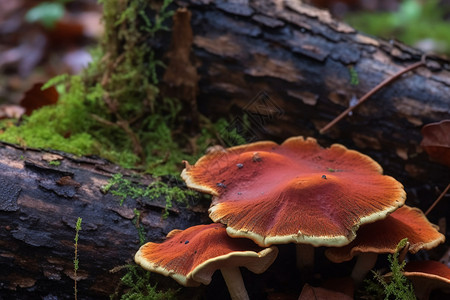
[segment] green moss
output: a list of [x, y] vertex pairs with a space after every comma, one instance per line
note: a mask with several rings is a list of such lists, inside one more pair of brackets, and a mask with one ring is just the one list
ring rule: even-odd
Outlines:
[[50, 165], [54, 166], [58, 166], [62, 163], [61, 162], [57, 160], [52, 160], [54, 161], [50, 161], [49, 164]]
[[204, 118], [201, 133], [196, 136], [185, 134], [182, 112], [182, 104], [179, 100], [161, 95], [158, 88], [158, 73], [165, 65], [155, 57], [155, 53], [147, 41], [153, 38], [158, 32], [169, 29], [165, 24], [173, 13], [168, 8], [171, 0], [165, 0], [158, 9], [152, 1], [136, 0], [103, 0], [105, 33], [100, 46], [92, 51], [93, 61], [82, 75], [70, 76], [64, 74], [51, 79], [44, 87], [55, 86], [61, 95], [56, 105], [47, 106], [35, 111], [17, 126], [11, 121], [0, 121], [0, 139], [8, 142], [20, 144], [27, 147], [56, 149], [79, 155], [97, 155], [110, 160], [126, 168], [136, 168], [157, 176], [170, 174], [178, 176], [182, 168], [181, 160], [195, 161], [208, 146], [219, 142], [226, 146], [244, 143], [245, 140], [232, 130], [226, 130], [228, 123], [222, 120], [214, 125]]
[[[157, 32], [166, 29], [163, 24], [172, 13], [166, 9], [171, 1], [166, 0], [152, 23], [146, 16], [150, 9], [148, 1], [136, 0], [120, 1], [102, 1], [104, 8], [105, 35], [99, 48], [93, 51], [94, 61], [81, 76], [60, 75], [49, 81], [44, 87], [56, 85], [60, 95], [57, 105], [47, 106], [33, 112], [30, 117], [25, 117], [18, 127], [3, 121], [1, 125], [3, 131], [0, 135], [1, 140], [30, 147], [56, 149], [79, 155], [95, 154], [104, 157], [125, 167], [134, 167], [139, 166], [157, 175], [177, 173], [183, 152], [179, 144], [175, 142], [171, 132], [181, 106], [177, 100], [160, 97], [158, 105], [155, 105], [159, 92], [157, 86], [157, 68], [163, 64], [154, 57], [153, 51], [145, 41]], [[136, 145], [141, 145], [145, 153], [136, 152]], [[134, 139], [138, 144], [133, 144]]]
[[92, 153], [93, 141], [92, 136], [86, 132], [91, 124], [87, 107], [83, 105], [79, 99], [83, 97], [84, 89], [80, 76], [73, 76], [70, 81], [71, 86], [66, 97], [62, 97], [59, 101], [58, 105], [46, 106], [38, 110], [34, 111], [30, 117], [25, 117], [20, 125], [7, 127], [5, 131], [0, 135], [0, 139], [9, 142], [37, 148], [48, 148], [61, 150], [79, 155], [83, 154]]
[[198, 194], [194, 191], [187, 189], [182, 189], [176, 186], [172, 187], [161, 181], [156, 180], [147, 186], [143, 187], [132, 182], [131, 180], [123, 178], [123, 174], [115, 174], [110, 180], [102, 189], [103, 192], [110, 192], [114, 195], [119, 197], [120, 205], [128, 198], [136, 199], [141, 198], [148, 199], [149, 201], [156, 200], [162, 197], [165, 199], [165, 208], [163, 217], [167, 217], [169, 213], [169, 209], [173, 206], [173, 201], [187, 205], [190, 197], [198, 197]]
[[349, 66], [348, 68], [350, 76], [350, 84], [355, 86], [359, 84], [359, 79], [358, 74], [354, 67], [353, 66]]
[[[150, 283], [152, 280], [150, 272], [146, 271], [141, 268], [137, 266], [129, 265], [127, 274], [121, 278], [121, 282], [127, 289], [126, 293], [123, 294], [120, 298], [122, 300], [169, 300], [176, 299], [177, 290], [158, 291], [157, 286]], [[119, 297], [117, 295], [113, 295], [110, 299], [118, 299]]]
[[404, 248], [409, 239], [405, 238], [398, 243], [396, 252], [392, 255], [387, 256], [390, 264], [390, 268], [392, 275], [388, 283], [384, 277], [377, 272], [373, 272], [375, 281], [367, 280], [365, 281], [366, 287], [366, 292], [370, 295], [374, 295], [378, 299], [384, 298], [385, 300], [392, 299], [412, 300], [416, 299], [414, 291], [411, 282], [402, 274], [406, 263], [405, 261], [400, 262], [398, 261], [399, 251]]

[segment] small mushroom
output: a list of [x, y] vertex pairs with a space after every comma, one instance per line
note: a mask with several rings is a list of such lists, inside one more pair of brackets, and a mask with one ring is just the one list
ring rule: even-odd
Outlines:
[[251, 271], [258, 274], [263, 272], [274, 262], [279, 250], [274, 246], [267, 248], [260, 247], [248, 239], [233, 239], [228, 236], [224, 225], [219, 223], [194, 226], [182, 231], [176, 230], [169, 232], [167, 240], [159, 244], [150, 242], [141, 247], [135, 256], [135, 262], [147, 270], [170, 276], [183, 286], [198, 286], [202, 283], [206, 285], [210, 283], [213, 274], [216, 270], [220, 269], [229, 290], [232, 299], [248, 299], [248, 297], [239, 268], [239, 266], [244, 266]]
[[419, 300], [428, 300], [430, 294], [434, 289], [439, 289], [446, 293], [450, 293], [450, 268], [446, 266], [446, 265], [436, 261], [413, 261], [406, 264], [404, 272], [405, 276], [412, 281], [416, 295]]
[[357, 255], [358, 259], [351, 275], [357, 284], [361, 283], [368, 271], [374, 267], [379, 253], [394, 253], [397, 249], [398, 244], [403, 238], [408, 238], [409, 246], [409, 252], [414, 254], [423, 249], [431, 249], [444, 242], [445, 238], [437, 229], [437, 226], [430, 223], [420, 209], [409, 207], [405, 205], [394, 212], [384, 219], [373, 223], [361, 226], [357, 233], [357, 237], [349, 244], [342, 247], [330, 248], [325, 251], [325, 255], [333, 262], [338, 263], [350, 260]]

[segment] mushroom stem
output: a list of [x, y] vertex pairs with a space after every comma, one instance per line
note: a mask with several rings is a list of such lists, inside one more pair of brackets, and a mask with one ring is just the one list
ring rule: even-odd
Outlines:
[[351, 274], [351, 278], [353, 279], [356, 286], [360, 284], [363, 280], [369, 271], [375, 266], [377, 260], [378, 254], [376, 253], [369, 252], [365, 253], [362, 253], [358, 255], [356, 264], [355, 265]]
[[308, 269], [312, 270], [312, 269], [314, 265], [314, 253], [315, 249], [312, 245], [306, 244], [297, 244], [296, 247], [296, 260], [297, 268], [300, 270]]
[[414, 285], [414, 291], [415, 295], [418, 300], [429, 300], [431, 292], [432, 292], [433, 288], [430, 284], [424, 281], [419, 284]]
[[410, 243], [408, 242], [406, 242], [405, 246], [401, 249], [398, 250], [398, 261], [400, 265], [403, 261], [404, 261], [406, 256], [408, 252], [410, 247]]
[[238, 267], [224, 267], [220, 269], [229, 291], [232, 300], [249, 300], [248, 294], [243, 281], [241, 273]]

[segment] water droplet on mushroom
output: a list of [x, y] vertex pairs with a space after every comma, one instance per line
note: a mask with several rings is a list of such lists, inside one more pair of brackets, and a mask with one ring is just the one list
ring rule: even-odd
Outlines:
[[238, 163], [236, 166], [240, 169], [243, 168], [244, 165], [242, 163]]

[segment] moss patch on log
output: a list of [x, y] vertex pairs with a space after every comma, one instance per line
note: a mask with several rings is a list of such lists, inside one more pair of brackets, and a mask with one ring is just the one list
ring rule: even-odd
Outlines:
[[220, 131], [224, 132], [224, 121], [214, 124], [202, 117], [202, 131], [195, 133], [186, 133], [188, 119], [182, 115], [183, 104], [180, 100], [162, 95], [159, 88], [159, 77], [165, 65], [156, 56], [150, 42], [161, 32], [169, 30], [170, 20], [173, 12], [169, 7], [172, 0], [165, 0], [157, 6], [154, 2], [139, 0], [101, 0], [103, 7], [104, 36], [98, 47], [92, 51], [93, 61], [81, 75], [60, 75], [51, 80], [43, 87], [56, 86], [60, 96], [57, 104], [46, 106], [34, 111], [31, 116], [25, 117], [17, 124], [9, 120], [0, 122], [0, 139], [27, 147], [60, 150], [78, 155], [98, 155], [121, 165], [126, 168], [135, 168], [158, 176], [168, 174], [179, 175], [182, 160], [194, 161], [209, 145], [217, 143], [220, 138]]

